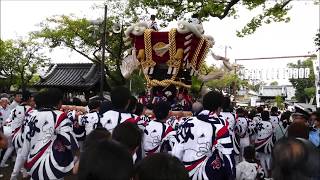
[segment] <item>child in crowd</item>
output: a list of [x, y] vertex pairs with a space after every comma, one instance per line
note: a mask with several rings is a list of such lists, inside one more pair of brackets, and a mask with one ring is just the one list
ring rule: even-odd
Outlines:
[[243, 152], [244, 159], [243, 161], [239, 163], [236, 167], [236, 180], [248, 180], [263, 179], [264, 174], [263, 170], [259, 165], [257, 162], [255, 155], [255, 148], [252, 146], [248, 146], [244, 148], [244, 154]]

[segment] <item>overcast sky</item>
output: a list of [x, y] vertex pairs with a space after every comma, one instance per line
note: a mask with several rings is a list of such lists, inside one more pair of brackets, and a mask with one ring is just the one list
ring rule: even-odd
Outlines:
[[[264, 25], [253, 34], [242, 38], [236, 37], [236, 30], [240, 30], [251, 18], [255, 13], [247, 10], [243, 8], [239, 9], [240, 15], [239, 19], [227, 18], [220, 20], [214, 17], [204, 24], [205, 33], [211, 35], [215, 38], [216, 44], [213, 50], [216, 54], [224, 55], [224, 46], [231, 46], [228, 49], [228, 57], [233, 60], [236, 58], [246, 58], [265, 57], [280, 56], [303, 55], [315, 53], [315, 47], [313, 39], [319, 26], [320, 7], [313, 4], [313, 0], [301, 0], [290, 3], [293, 7], [289, 13], [291, 20], [289, 23], [273, 23], [268, 25]], [[90, 19], [95, 19], [103, 16], [103, 10], [93, 10], [91, 5], [98, 4], [102, 4], [104, 1], [88, 1], [84, 0], [78, 1], [30, 1], [26, 0], [20, 1], [14, 0], [1, 0], [1, 39], [14, 39], [26, 37], [29, 32], [39, 29], [37, 25], [47, 17], [54, 15], [69, 14], [74, 14], [80, 17], [84, 16]], [[286, 63], [298, 61], [298, 59], [279, 59], [270, 61], [244, 61], [238, 62], [248, 68], [258, 67], [261, 68], [271, 68], [286, 67]], [[83, 57], [67, 50], [57, 49], [47, 55], [55, 62], [88, 62]], [[211, 58], [207, 58], [208, 64], [217, 63]], [[280, 81], [281, 84], [287, 84], [287, 81]]]

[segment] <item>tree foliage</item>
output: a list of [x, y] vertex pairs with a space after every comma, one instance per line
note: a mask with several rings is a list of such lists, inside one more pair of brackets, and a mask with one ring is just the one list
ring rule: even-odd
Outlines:
[[220, 79], [211, 80], [205, 84], [210, 88], [214, 89], [225, 90], [229, 89], [229, 91], [235, 87], [237, 91], [238, 89], [239, 91], [240, 87], [248, 86], [248, 82], [240, 79], [237, 75], [231, 72], [232, 73], [225, 73], [223, 77]]
[[298, 61], [296, 64], [292, 63], [288, 64], [288, 67], [293, 68], [309, 68], [310, 70], [310, 75], [308, 79], [290, 79], [290, 81], [295, 89], [296, 89], [295, 95], [296, 99], [300, 102], [309, 102], [310, 99], [314, 96], [315, 96], [315, 77], [313, 69], [313, 62], [314, 58], [309, 58], [303, 61]]
[[318, 29], [318, 31], [314, 39], [314, 42], [316, 46], [316, 51], [320, 51], [320, 29]]
[[255, 32], [257, 28], [264, 24], [268, 24], [274, 22], [287, 22], [291, 19], [288, 16], [288, 12], [291, 8], [290, 3], [293, 0], [277, 0], [273, 1], [261, 0], [221, 0], [217, 1], [189, 0], [129, 0], [128, 12], [129, 12], [133, 15], [138, 16], [142, 14], [149, 14], [150, 9], [158, 10], [156, 14], [158, 18], [164, 20], [164, 22], [169, 22], [173, 20], [179, 20], [183, 19], [188, 18], [193, 14], [198, 14], [201, 20], [205, 20], [210, 17], [214, 17], [216, 18], [223, 19], [226, 17], [230, 17], [239, 18], [239, 13], [238, 11], [240, 6], [244, 7], [249, 10], [262, 9], [261, 13], [254, 17], [239, 31], [237, 31], [237, 36], [242, 37]]
[[[50, 48], [64, 47], [73, 50], [94, 63], [100, 65], [102, 61], [102, 57], [101, 50], [102, 46], [101, 44], [102, 30], [103, 26], [101, 24], [100, 26], [94, 25], [94, 23], [85, 18], [79, 18], [71, 16], [62, 15], [48, 18], [43, 22], [41, 24], [41, 31], [33, 32], [32, 34], [34, 38], [43, 39], [45, 44]], [[121, 85], [125, 84], [125, 80], [120, 72], [121, 59], [122, 59], [124, 51], [126, 50], [125, 46], [122, 40], [123, 32], [123, 27], [119, 34], [112, 33], [112, 27], [115, 17], [110, 16], [107, 20], [107, 25], [108, 33], [106, 33], [106, 49], [107, 55], [104, 61], [106, 74], [112, 84]]]
[[19, 40], [15, 41], [11, 40], [4, 41], [0, 39], [0, 74], [4, 77], [1, 84], [7, 87], [7, 91], [9, 87], [10, 89], [10, 85], [14, 85], [18, 88], [24, 89], [33, 83], [34, 76], [37, 72], [38, 68], [48, 62], [48, 59], [41, 51], [42, 46], [39, 44], [31, 40]]
[[270, 83], [270, 86], [277, 86], [278, 84], [278, 82], [276, 81], [274, 81]]
[[283, 109], [284, 107], [284, 101], [282, 97], [280, 96], [276, 96], [275, 99], [276, 106], [280, 109]]

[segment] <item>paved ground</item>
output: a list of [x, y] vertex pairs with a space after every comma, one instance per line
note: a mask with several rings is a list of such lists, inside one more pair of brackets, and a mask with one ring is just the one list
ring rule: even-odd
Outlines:
[[[7, 162], [10, 166], [6, 168], [2, 168], [0, 169], [0, 173], [4, 175], [4, 177], [2, 178], [0, 178], [0, 180], [9, 180], [10, 178], [11, 173], [14, 165], [14, 161], [13, 163], [12, 160], [8, 160], [8, 162]], [[68, 176], [70, 177], [66, 177], [65, 180], [74, 180], [78, 179], [74, 176]], [[22, 180], [21, 176], [19, 179], [20, 180]]]

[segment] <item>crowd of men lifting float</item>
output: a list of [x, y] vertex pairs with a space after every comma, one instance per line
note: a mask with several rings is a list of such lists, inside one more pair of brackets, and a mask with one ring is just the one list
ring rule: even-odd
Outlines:
[[[9, 157], [15, 152], [16, 156], [11, 179], [17, 179], [21, 174], [24, 178], [39, 179], [61, 179], [73, 173], [79, 180], [102, 179], [135, 179], [139, 180], [162, 179], [172, 180], [195, 179], [263, 179], [272, 178], [276, 180], [291, 179], [319, 179], [320, 157], [320, 112], [316, 111], [311, 114], [294, 113], [287, 111], [279, 112], [277, 108], [273, 107], [269, 110], [263, 107], [248, 109], [239, 108], [235, 109], [231, 106], [229, 97], [224, 97], [219, 91], [210, 91], [195, 103], [185, 96], [168, 94], [173, 97], [175, 104], [171, 104], [166, 97], [154, 97], [151, 101], [142, 96], [136, 99], [126, 87], [115, 87], [111, 93], [111, 101], [94, 98], [90, 100], [85, 107], [62, 106], [63, 94], [59, 89], [47, 89], [34, 94], [25, 91], [16, 95], [12, 103], [8, 105], [9, 100], [5, 97], [1, 98], [2, 133], [0, 143], [1, 148], [6, 150], [1, 161], [0, 166], [4, 168]], [[172, 111], [172, 107], [183, 102], [187, 106], [192, 107], [192, 114]]]

